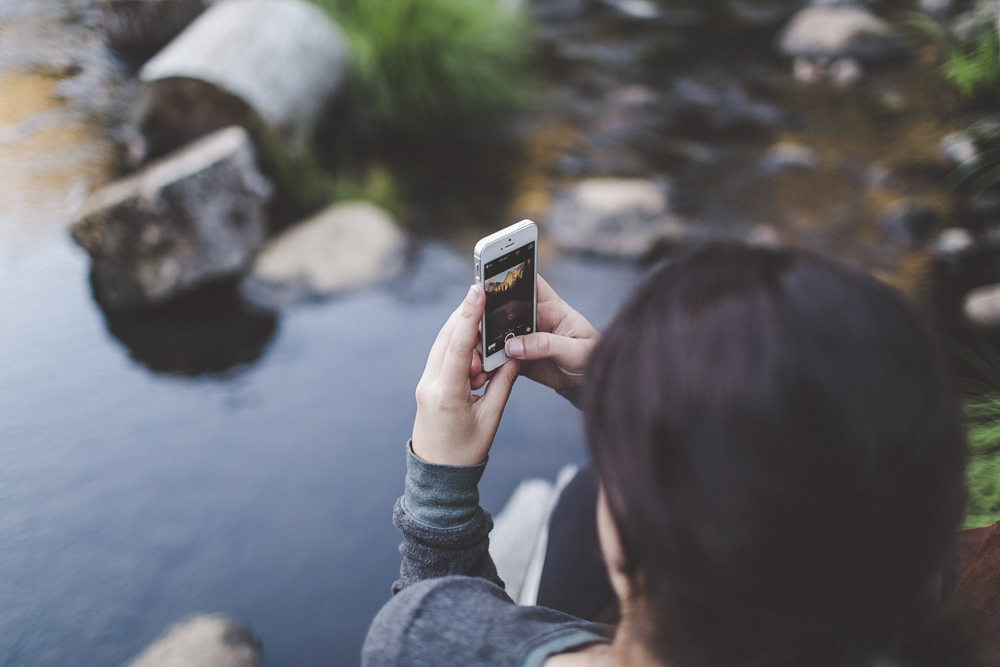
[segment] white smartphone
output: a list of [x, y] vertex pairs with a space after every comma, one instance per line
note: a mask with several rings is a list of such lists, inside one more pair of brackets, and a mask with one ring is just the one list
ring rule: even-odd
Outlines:
[[475, 247], [474, 256], [476, 281], [486, 293], [486, 307], [480, 327], [480, 348], [484, 370], [489, 372], [506, 363], [505, 344], [508, 339], [534, 332], [536, 327], [537, 226], [530, 220], [524, 220], [480, 240]]

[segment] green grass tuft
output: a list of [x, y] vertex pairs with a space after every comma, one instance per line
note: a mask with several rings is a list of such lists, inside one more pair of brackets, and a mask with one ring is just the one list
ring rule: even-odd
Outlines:
[[969, 400], [966, 404], [966, 410], [970, 423], [968, 431], [970, 450], [970, 459], [966, 474], [969, 495], [963, 528], [972, 528], [988, 525], [1000, 519], [1000, 393], [991, 393]]
[[939, 67], [943, 78], [954, 86], [960, 97], [967, 102], [972, 102], [985, 96], [995, 96], [1000, 78], [1000, 39], [994, 19], [988, 11], [977, 10], [974, 24], [966, 36], [959, 37], [953, 36], [937, 22], [923, 14], [914, 14], [907, 22], [908, 26], [932, 41], [942, 53], [945, 62]]
[[383, 124], [397, 130], [412, 131], [454, 122], [474, 121], [479, 116], [509, 109], [518, 104], [529, 45], [529, 24], [522, 13], [505, 8], [502, 0], [312, 0], [330, 13], [346, 32], [352, 45], [353, 67], [349, 88], [356, 104]]

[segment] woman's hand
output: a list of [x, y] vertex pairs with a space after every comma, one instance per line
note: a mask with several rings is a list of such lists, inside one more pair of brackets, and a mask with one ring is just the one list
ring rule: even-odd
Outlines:
[[521, 374], [537, 382], [557, 390], [578, 388], [582, 386], [585, 369], [591, 353], [601, 336], [588, 321], [558, 296], [545, 280], [538, 276], [537, 328], [538, 332], [514, 338], [507, 342], [505, 348], [507, 355], [513, 359], [522, 360]]
[[[422, 376], [416, 388], [417, 413], [413, 429], [412, 450], [419, 458], [430, 463], [463, 466], [480, 464], [487, 457], [520, 365], [515, 359], [507, 363], [490, 376], [482, 372], [481, 360], [476, 371], [472, 361], [479, 358], [476, 351], [479, 335], [479, 327], [485, 306], [485, 294], [479, 286], [473, 284], [466, 298], [445, 324], [432, 347]], [[488, 381], [488, 386], [481, 397], [471, 393], [481, 387]]]

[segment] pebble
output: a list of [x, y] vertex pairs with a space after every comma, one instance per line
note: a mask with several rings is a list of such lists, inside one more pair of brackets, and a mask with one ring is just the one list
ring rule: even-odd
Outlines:
[[934, 249], [939, 256], [946, 257], [951, 257], [964, 252], [972, 248], [974, 244], [974, 240], [970, 232], [963, 228], [953, 227], [942, 230], [935, 239], [933, 243]]
[[997, 328], [1000, 324], [1000, 283], [976, 288], [968, 293], [964, 298], [962, 308], [965, 315], [971, 322], [985, 328]]
[[775, 174], [789, 170], [810, 170], [816, 168], [819, 163], [819, 158], [814, 150], [805, 145], [789, 141], [784, 141], [773, 145], [768, 149], [761, 160], [761, 166], [766, 173]]
[[978, 147], [972, 136], [965, 132], [956, 132], [944, 136], [940, 141], [939, 146], [942, 155], [953, 164], [957, 166], [975, 158], [978, 153]]
[[903, 240], [913, 244], [919, 244], [927, 240], [939, 220], [939, 215], [935, 208], [928, 202], [919, 198], [902, 198], [891, 203], [884, 211], [880, 221], [880, 227], [887, 236]]
[[839, 58], [832, 63], [827, 69], [827, 74], [831, 82], [838, 88], [845, 88], [850, 87], [858, 83], [863, 77], [864, 73], [860, 65], [856, 59], [852, 58]]

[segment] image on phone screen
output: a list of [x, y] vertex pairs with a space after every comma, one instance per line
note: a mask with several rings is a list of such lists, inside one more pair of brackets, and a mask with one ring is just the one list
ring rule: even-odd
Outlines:
[[486, 295], [485, 326], [485, 352], [487, 357], [503, 349], [507, 338], [531, 333], [533, 324], [533, 303], [535, 292], [534, 267], [534, 241], [485, 264], [484, 269], [484, 288]]

